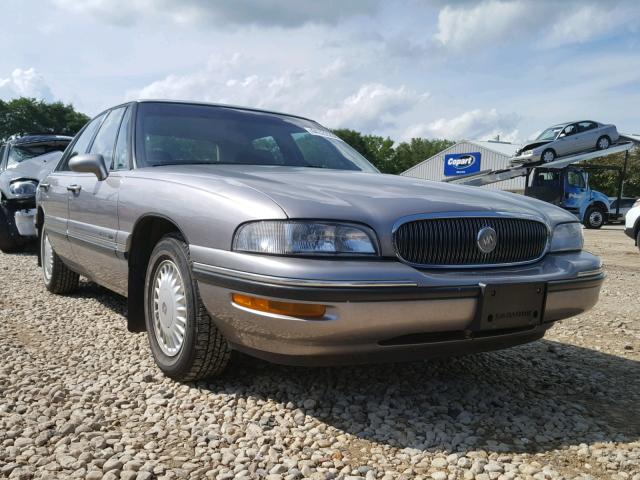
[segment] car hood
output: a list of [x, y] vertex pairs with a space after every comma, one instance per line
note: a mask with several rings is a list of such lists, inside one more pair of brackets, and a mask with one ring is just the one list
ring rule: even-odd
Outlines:
[[526, 144], [521, 147], [518, 151], [519, 152], [523, 152], [525, 151], [534, 149], [543, 145], [545, 145], [551, 142], [552, 141], [533, 141], [531, 142]]
[[48, 175], [57, 166], [58, 162], [62, 156], [63, 152], [58, 151], [54, 151], [24, 161], [15, 167], [6, 170], [0, 174], [0, 189], [5, 195], [9, 196], [8, 187], [11, 182], [17, 179], [31, 179], [39, 181]]
[[243, 186], [260, 192], [278, 205], [289, 218], [345, 220], [365, 223], [375, 228], [387, 229], [401, 218], [413, 215], [449, 212], [502, 212], [536, 217], [551, 225], [562, 222], [575, 221], [575, 217], [563, 210], [544, 202], [520, 195], [475, 187], [468, 187], [393, 175], [295, 167], [231, 165], [193, 165], [189, 166], [153, 167], [154, 175], [166, 176], [168, 180], [220, 193], [221, 182], [234, 187], [233, 192], [242, 192], [236, 187]]

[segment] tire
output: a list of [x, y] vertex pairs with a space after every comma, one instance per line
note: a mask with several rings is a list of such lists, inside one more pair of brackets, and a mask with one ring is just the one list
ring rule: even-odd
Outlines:
[[556, 157], [556, 152], [552, 149], [547, 149], [542, 152], [540, 159], [545, 163], [548, 163], [554, 161]]
[[586, 210], [583, 222], [586, 228], [591, 229], [598, 229], [602, 227], [605, 223], [606, 219], [606, 213], [601, 207], [597, 206], [591, 206]]
[[636, 238], [636, 245], [640, 251], [640, 229], [637, 233]]
[[8, 209], [3, 205], [0, 204], [0, 250], [4, 253], [12, 253], [22, 251], [27, 242], [19, 233], [15, 224], [15, 218], [13, 212]]
[[55, 252], [50, 242], [45, 228], [43, 226], [40, 236], [40, 252], [43, 278], [46, 288], [52, 293], [62, 295], [73, 293], [77, 289], [79, 282], [79, 275], [67, 267]]
[[608, 136], [604, 135], [604, 136], [599, 137], [596, 143], [596, 148], [599, 150], [605, 150], [609, 148], [611, 144], [611, 140]]
[[206, 310], [200, 296], [198, 288], [192, 274], [188, 246], [178, 234], [168, 234], [161, 239], [154, 248], [147, 266], [144, 293], [145, 319], [150, 346], [155, 362], [163, 373], [173, 379], [184, 382], [194, 381], [219, 375], [224, 371], [231, 357], [231, 350], [228, 343], [218, 329]]

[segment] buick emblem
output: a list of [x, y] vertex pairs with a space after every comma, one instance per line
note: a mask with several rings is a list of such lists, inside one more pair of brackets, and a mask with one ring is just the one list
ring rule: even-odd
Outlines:
[[485, 254], [491, 253], [495, 249], [497, 245], [497, 233], [493, 228], [489, 227], [484, 227], [480, 229], [477, 235], [477, 245], [480, 251]]

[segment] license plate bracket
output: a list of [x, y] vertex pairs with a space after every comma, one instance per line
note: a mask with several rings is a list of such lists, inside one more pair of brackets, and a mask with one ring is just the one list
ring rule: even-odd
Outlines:
[[503, 330], [531, 327], [541, 324], [545, 306], [546, 296], [546, 283], [540, 282], [538, 283], [512, 284], [481, 284], [480, 303], [477, 316], [473, 330], [480, 331]]

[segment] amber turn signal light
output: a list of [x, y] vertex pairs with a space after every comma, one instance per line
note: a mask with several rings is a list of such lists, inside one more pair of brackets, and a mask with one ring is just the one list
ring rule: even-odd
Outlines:
[[306, 318], [320, 318], [324, 316], [326, 312], [326, 306], [317, 304], [295, 303], [277, 301], [240, 294], [233, 293], [232, 298], [234, 303], [240, 306], [254, 310], [264, 312], [288, 316]]

